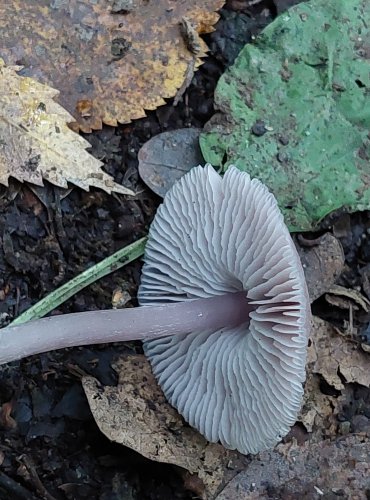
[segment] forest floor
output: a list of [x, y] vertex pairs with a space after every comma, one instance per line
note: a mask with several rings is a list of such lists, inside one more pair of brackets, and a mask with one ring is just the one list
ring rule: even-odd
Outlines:
[[[42, 189], [12, 181], [9, 189], [2, 188], [0, 194], [0, 319], [3, 325], [59, 286], [122, 247], [147, 234], [148, 227], [161, 200], [144, 185], [139, 177], [137, 155], [140, 148], [148, 139], [162, 132], [185, 127], [203, 127], [214, 113], [213, 94], [218, 78], [233, 61], [241, 47], [286, 8], [299, 2], [263, 0], [248, 8], [245, 0], [230, 0], [221, 12], [221, 18], [214, 33], [205, 37], [211, 52], [194, 77], [182, 101], [174, 108], [172, 100], [143, 119], [115, 128], [107, 127], [86, 136], [92, 145], [92, 155], [104, 161], [105, 170], [121, 183], [138, 193], [134, 198], [108, 194], [96, 189], [86, 192], [76, 188], [66, 191], [48, 184]], [[129, 449], [110, 442], [99, 430], [91, 414], [80, 380], [83, 375], [92, 375], [105, 385], [116, 385], [117, 376], [111, 365], [117, 356], [125, 352], [140, 353], [142, 348], [137, 342], [129, 345], [100, 346], [70, 349], [39, 355], [0, 367], [0, 464], [0, 497], [16, 500], [48, 499], [73, 500], [155, 499], [162, 500], [195, 498], [171, 466], [150, 461]], [[136, 296], [142, 262], [138, 260], [83, 290], [60, 307], [54, 314], [110, 308], [115, 290], [119, 289], [129, 293], [132, 305], [136, 305]], [[358, 269], [370, 268], [370, 240], [361, 236], [370, 232], [370, 216], [364, 213], [344, 217], [340, 239], [344, 247], [346, 262], [342, 283], [349, 286], [362, 288], [370, 273], [360, 273]], [[360, 413], [370, 420], [370, 395], [354, 388], [350, 411], [341, 418], [350, 421]], [[334, 315], [331, 304], [320, 301], [313, 306], [322, 318], [329, 319]], [[364, 318], [363, 324], [365, 334], [368, 319]]]

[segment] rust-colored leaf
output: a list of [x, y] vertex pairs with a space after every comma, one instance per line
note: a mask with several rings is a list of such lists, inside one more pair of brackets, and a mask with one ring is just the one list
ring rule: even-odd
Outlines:
[[152, 110], [165, 102], [164, 98], [172, 98], [183, 82], [189, 65], [199, 66], [208, 48], [201, 38], [197, 41], [200, 51], [195, 55], [180, 28], [180, 24], [185, 17], [199, 34], [210, 32], [218, 18], [216, 12], [223, 4], [225, 0], [195, 0], [179, 1], [159, 0], [155, 1], [135, 0], [128, 10], [117, 9], [113, 0], [99, 0], [82, 2], [78, 0], [43, 2], [36, 0], [10, 0], [0, 3], [0, 34], [1, 44], [0, 55], [8, 65], [21, 64], [25, 67], [22, 73], [60, 90], [59, 102], [74, 116], [81, 130], [85, 132], [101, 128], [102, 122], [115, 126], [118, 122], [125, 123], [145, 115], [145, 110]]
[[94, 186], [109, 192], [114, 191], [124, 194], [133, 194], [133, 192], [122, 186], [115, 183], [112, 178], [101, 170], [102, 163], [89, 154], [85, 149], [91, 146], [85, 139], [71, 130], [67, 124], [74, 118], [64, 109], [53, 100], [59, 92], [30, 78], [18, 76], [17, 72], [21, 67], [7, 67], [0, 58], [0, 183], [6, 185], [10, 176], [17, 178], [20, 182], [27, 181], [37, 185], [43, 185], [43, 178], [60, 187], [67, 187], [68, 181], [84, 189]]

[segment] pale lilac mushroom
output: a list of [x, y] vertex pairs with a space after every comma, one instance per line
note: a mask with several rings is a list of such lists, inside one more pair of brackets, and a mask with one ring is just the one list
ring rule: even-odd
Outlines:
[[167, 194], [151, 226], [139, 294], [140, 308], [79, 313], [47, 318], [0, 330], [0, 364], [30, 355], [64, 347], [141, 339], [156, 376], [166, 396], [188, 422], [212, 442], [220, 441], [226, 448], [236, 449], [243, 453], [254, 453], [273, 446], [284, 436], [295, 421], [302, 399], [310, 310], [307, 289], [300, 261], [274, 197], [262, 183], [233, 167], [229, 168], [223, 178], [209, 165], [195, 168], [182, 178]]
[[145, 342], [144, 349], [152, 365], [153, 370], [168, 400], [183, 416], [187, 422], [212, 442], [220, 441], [226, 448], [238, 450], [243, 453], [255, 453], [273, 446], [287, 433], [295, 421], [302, 401], [307, 344], [310, 320], [310, 304], [302, 267], [294, 245], [274, 197], [262, 183], [233, 167], [229, 168], [223, 178], [209, 165], [192, 169], [171, 189], [157, 213], [150, 230], [139, 294], [140, 305], [156, 305], [169, 302], [186, 301], [244, 290], [252, 310], [247, 321], [237, 326], [203, 330], [198, 329], [189, 335], [178, 335]]

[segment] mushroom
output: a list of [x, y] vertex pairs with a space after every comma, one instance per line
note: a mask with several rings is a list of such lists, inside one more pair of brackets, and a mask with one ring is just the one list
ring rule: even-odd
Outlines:
[[294, 423], [302, 400], [310, 311], [307, 288], [299, 258], [274, 197], [261, 182], [231, 166], [222, 178], [210, 165], [193, 168], [168, 192], [151, 225], [138, 297], [141, 308], [89, 312], [50, 317], [0, 330], [0, 363], [63, 347], [139, 339], [144, 340], [144, 350], [150, 361], [155, 375], [168, 400], [183, 416], [189, 424], [197, 429], [211, 442], [220, 441], [226, 448], [238, 450], [242, 453], [255, 453], [273, 446], [286, 434]]

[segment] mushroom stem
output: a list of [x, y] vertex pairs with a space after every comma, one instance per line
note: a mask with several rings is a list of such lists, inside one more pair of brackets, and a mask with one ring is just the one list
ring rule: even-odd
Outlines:
[[11, 327], [7, 327], [0, 330], [0, 364], [5, 363], [31, 355], [68, 347], [104, 343], [135, 340], [147, 340], [167, 336], [182, 334], [188, 334], [195, 331], [214, 330], [229, 326], [236, 326], [249, 320], [249, 313], [254, 309], [246, 297], [246, 292], [238, 292], [209, 298], [189, 300], [182, 302], [117, 310], [102, 310], [48, 317]]

